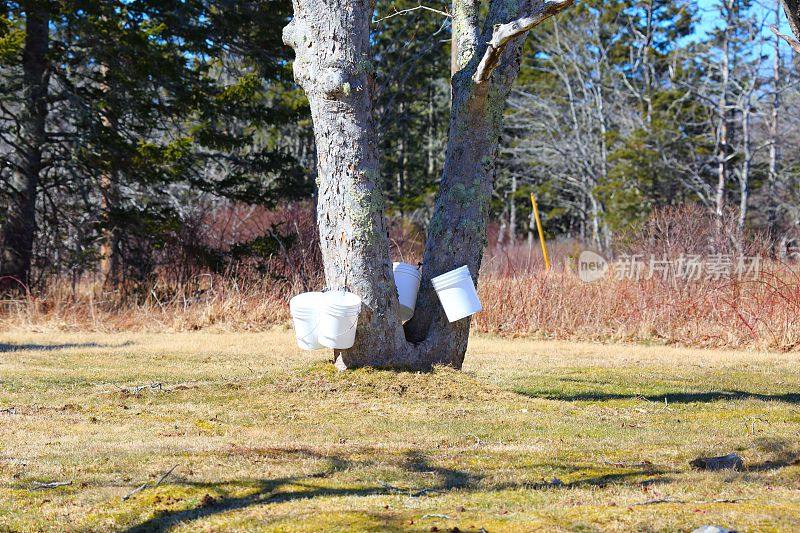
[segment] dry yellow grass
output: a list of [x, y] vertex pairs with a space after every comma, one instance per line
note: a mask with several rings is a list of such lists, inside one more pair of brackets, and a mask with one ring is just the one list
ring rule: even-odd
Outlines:
[[[702, 524], [717, 524], [744, 531], [784, 531], [800, 529], [800, 372], [796, 354], [695, 350], [662, 347], [620, 346], [473, 337], [463, 373], [443, 369], [426, 375], [362, 370], [338, 375], [326, 361], [326, 353], [304, 353], [293, 347], [291, 330], [279, 329], [262, 333], [77, 333], [13, 331], [0, 332], [0, 531], [61, 530], [193, 531], [198, 530], [346, 531], [367, 530], [473, 531], [587, 530], [687, 531]], [[706, 473], [693, 471], [687, 463], [696, 456], [735, 452], [746, 459], [744, 472]], [[38, 483], [68, 482], [67, 486], [40, 489]], [[177, 468], [156, 487], [159, 477], [177, 464]], [[144, 483], [149, 485], [126, 500], [122, 498]]]

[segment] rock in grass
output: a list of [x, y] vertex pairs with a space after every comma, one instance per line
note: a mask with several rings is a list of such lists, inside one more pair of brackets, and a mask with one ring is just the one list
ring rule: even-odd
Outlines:
[[734, 470], [743, 470], [743, 459], [737, 454], [733, 453], [725, 456], [702, 458], [698, 458], [690, 462], [691, 466], [698, 469], [711, 471], [731, 469]]
[[736, 531], [728, 529], [723, 527], [710, 525], [706, 525], [698, 528], [692, 531], [692, 533], [736, 533]]

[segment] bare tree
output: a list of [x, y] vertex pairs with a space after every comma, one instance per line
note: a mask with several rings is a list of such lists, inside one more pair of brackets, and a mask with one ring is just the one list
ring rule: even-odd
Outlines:
[[491, 2], [482, 27], [478, 0], [454, 0], [453, 44], [451, 114], [446, 159], [423, 258], [423, 279], [415, 316], [404, 330], [397, 316], [397, 296], [393, 282], [372, 111], [370, 24], [373, 4], [365, 0], [293, 0], [295, 18], [284, 30], [284, 41], [295, 49], [294, 74], [309, 97], [318, 154], [318, 222], [327, 286], [333, 289], [347, 288], [362, 297], [363, 305], [355, 347], [336, 353], [338, 367], [370, 366], [428, 368], [435, 363], [461, 367], [468, 339], [469, 319], [448, 323], [430, 283], [431, 278], [465, 264], [477, 279], [485, 242], [492, 176], [506, 99], [518, 73], [522, 46], [528, 31], [570, 5], [573, 0]]
[[[768, 191], [768, 218], [767, 222], [769, 231], [774, 230], [776, 215], [776, 208], [774, 198], [775, 189], [778, 179], [778, 165], [780, 146], [779, 135], [782, 79], [782, 62], [780, 44], [780, 36], [776, 35], [773, 44], [772, 52], [773, 56], [772, 91], [771, 111], [768, 118], [769, 150]], [[775, 27], [780, 23], [780, 1], [775, 1], [774, 17]]]
[[[556, 184], [562, 206], [579, 219], [578, 235], [602, 249], [609, 246], [610, 232], [605, 222], [606, 208], [597, 191], [608, 182], [609, 158], [608, 133], [611, 128], [612, 115], [618, 118], [631, 112], [626, 105], [626, 95], [620, 94], [621, 84], [608, 64], [607, 49], [608, 39], [602, 34], [614, 34], [616, 23], [606, 21], [606, 27], [601, 27], [598, 12], [588, 12], [576, 17], [570, 25], [555, 24], [551, 35], [541, 43], [542, 59], [536, 70], [552, 79], [555, 86], [554, 94], [539, 94], [533, 88], [521, 87], [513, 90], [509, 103], [511, 109], [506, 134], [514, 141], [505, 144], [503, 151], [512, 164], [520, 169], [520, 178], [538, 180], [545, 176]], [[536, 169], [532, 176], [529, 169]]]
[[721, 41], [720, 46], [721, 51], [719, 72], [720, 78], [719, 86], [720, 90], [717, 102], [716, 156], [717, 164], [717, 181], [715, 198], [716, 214], [720, 219], [724, 216], [726, 186], [729, 178], [730, 144], [730, 114], [729, 103], [731, 59], [731, 31], [734, 25], [735, 9], [738, 0], [722, 0], [719, 6], [725, 22], [720, 34]]

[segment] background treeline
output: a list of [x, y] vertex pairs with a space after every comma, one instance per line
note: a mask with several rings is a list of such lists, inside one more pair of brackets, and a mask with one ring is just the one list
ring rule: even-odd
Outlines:
[[[307, 254], [314, 254], [313, 216], [315, 152], [306, 102], [291, 80], [291, 51], [281, 43], [281, 30], [292, 12], [288, 1], [44, 1], [0, 2], [0, 216], [2, 247], [0, 270], [4, 286], [37, 290], [53, 280], [92, 281], [137, 295], [160, 279], [181, 284], [204, 273], [253, 273], [274, 279], [302, 273], [303, 284], [311, 283]], [[655, 209], [692, 202], [719, 220], [733, 240], [742, 240], [746, 229], [771, 235], [774, 254], [783, 257], [796, 251], [800, 218], [800, 90], [797, 57], [766, 27], [785, 24], [777, 1], [715, 0], [700, 3], [678, 0], [586, 0], [536, 33], [529, 42], [520, 81], [512, 95], [496, 178], [494, 240], [503, 247], [530, 236], [529, 192], [539, 197], [548, 236], [578, 239], [605, 250], [640, 227]], [[449, 112], [449, 18], [407, 1], [378, 2], [374, 26], [376, 115], [393, 230], [399, 242], [424, 232], [441, 167]], [[437, 1], [425, 5], [446, 12], [449, 4]]]
[[216, 270], [233, 255], [247, 255], [258, 243], [233, 250], [207, 242], [201, 228], [205, 216], [220, 200], [272, 207], [279, 198], [305, 198], [312, 194], [312, 177], [302, 165], [310, 148], [303, 124], [308, 121], [305, 104], [291, 84], [287, 51], [281, 43], [280, 29], [291, 12], [287, 2], [123, 1], [30, 1], [0, 3], [0, 191], [2, 234], [2, 272], [5, 284], [36, 286], [49, 276], [68, 275], [75, 278], [98, 271], [110, 285], [147, 280], [162, 263], [180, 264], [185, 260]]

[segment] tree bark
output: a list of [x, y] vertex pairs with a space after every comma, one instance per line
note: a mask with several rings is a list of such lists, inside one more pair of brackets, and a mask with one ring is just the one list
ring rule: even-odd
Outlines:
[[26, 17], [26, 30], [22, 61], [24, 90], [24, 99], [20, 121], [18, 162], [11, 176], [12, 201], [3, 230], [2, 252], [0, 268], [0, 288], [17, 290], [29, 284], [36, 220], [36, 205], [38, 185], [43, 167], [43, 148], [46, 141], [45, 127], [48, 111], [47, 100], [49, 76], [49, 68], [47, 56], [49, 44], [49, 16], [45, 3], [32, 1], [23, 4]]
[[[468, 318], [449, 324], [431, 284], [431, 278], [466, 264], [476, 281], [484, 248], [494, 165], [506, 97], [518, 73], [522, 44], [527, 30], [571, 4], [571, 0], [539, 3], [524, 14], [523, 3], [492, 1], [483, 30], [471, 55], [467, 53], [477, 31], [477, 16], [465, 14], [454, 28], [453, 42], [461, 47], [454, 56], [460, 68], [452, 77], [452, 104], [445, 164], [423, 255], [423, 276], [414, 317], [404, 329], [397, 315], [397, 296], [393, 280], [372, 111], [369, 27], [372, 10], [371, 2], [364, 0], [294, 0], [295, 19], [284, 29], [284, 41], [295, 49], [294, 75], [309, 97], [318, 153], [318, 220], [327, 289], [348, 289], [363, 299], [354, 348], [334, 352], [339, 369], [362, 366], [425, 369], [437, 364], [460, 368], [465, 354], [470, 322]], [[509, 24], [517, 33], [509, 33]]]
[[284, 30], [284, 41], [295, 49], [294, 76], [309, 98], [317, 147], [318, 193], [317, 217], [327, 288], [335, 290], [346, 289], [362, 297], [362, 307], [355, 347], [342, 352], [349, 366], [394, 366], [393, 345], [398, 344], [402, 329], [397, 315], [396, 292], [393, 281], [380, 179], [378, 155], [372, 113], [371, 61], [369, 31], [372, 8], [369, 0], [334, 1], [294, 0], [294, 20]]
[[474, 54], [478, 41], [478, 21], [480, 6], [479, 0], [454, 0], [453, 5], [452, 28], [453, 37], [451, 41], [451, 76], [465, 67]]

